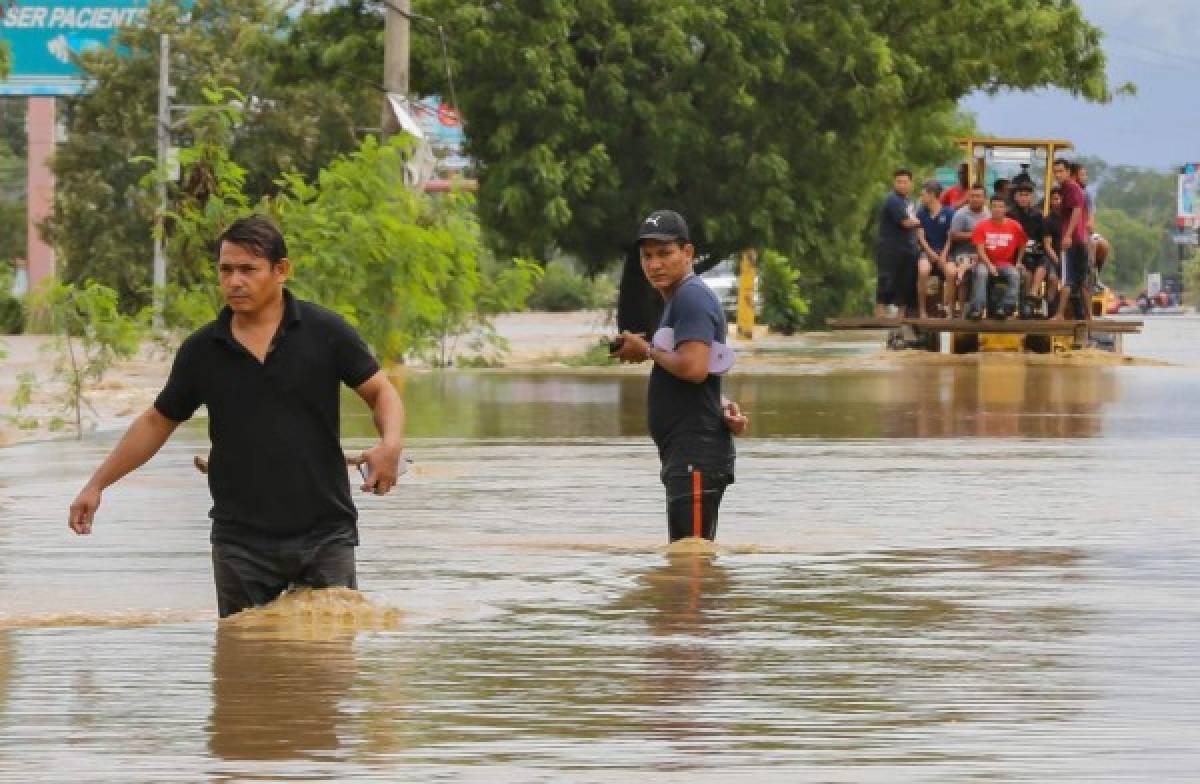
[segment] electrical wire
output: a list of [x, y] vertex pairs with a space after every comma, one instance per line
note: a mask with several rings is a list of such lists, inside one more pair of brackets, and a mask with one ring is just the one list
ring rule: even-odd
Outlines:
[[1133, 47], [1158, 56], [1173, 59], [1195, 65], [1200, 65], [1200, 58], [1180, 53], [1157, 48], [1119, 36], [1113, 35], [1106, 32], [1105, 37], [1113, 40], [1127, 46]]
[[410, 21], [424, 22], [436, 26], [441, 46], [443, 63], [446, 75], [447, 85], [450, 94], [451, 104], [461, 119], [461, 109], [458, 103], [448, 52], [447, 38], [445, 32], [444, 26], [434, 18], [409, 11], [398, 6], [391, 0], [382, 0], [383, 4], [389, 9], [403, 16]]

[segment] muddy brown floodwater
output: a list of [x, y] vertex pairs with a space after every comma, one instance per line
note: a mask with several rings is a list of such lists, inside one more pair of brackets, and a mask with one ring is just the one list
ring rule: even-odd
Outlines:
[[[1127, 782], [1194, 782], [1200, 770], [1200, 320], [1162, 317], [1126, 348], [1173, 364], [1028, 363], [1012, 358], [951, 362], [875, 358], [879, 341], [846, 336], [814, 340], [805, 361], [736, 375], [728, 386], [754, 417], [723, 511], [716, 556], [667, 553], [655, 455], [644, 433], [644, 379], [602, 372], [455, 373], [416, 375], [406, 384], [415, 468], [391, 497], [362, 497], [360, 576], [365, 595], [301, 596], [238, 623], [216, 624], [208, 559], [206, 486], [190, 462], [207, 447], [202, 423], [186, 426], [153, 463], [108, 491], [92, 537], [78, 540], [66, 530], [66, 504], [118, 434], [0, 449], [0, 781], [524, 781]], [[369, 423], [358, 403], [347, 400], [347, 448], [368, 445]]]

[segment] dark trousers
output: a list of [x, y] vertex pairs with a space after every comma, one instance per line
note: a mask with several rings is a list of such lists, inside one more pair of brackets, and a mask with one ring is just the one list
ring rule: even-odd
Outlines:
[[877, 276], [876, 304], [893, 305], [906, 310], [916, 305], [916, 297], [917, 265], [919, 254], [915, 251], [888, 249], [879, 249], [876, 254]]
[[664, 476], [663, 480], [666, 490], [669, 540], [673, 542], [683, 538], [694, 537], [715, 540], [719, 509], [725, 490], [732, 479], [727, 473], [701, 470], [697, 468], [689, 472], [673, 472]]
[[337, 586], [357, 589], [354, 546], [340, 536], [301, 544], [275, 547], [228, 542], [214, 542], [212, 555], [219, 616], [224, 618], [248, 608], [267, 604], [292, 587], [323, 588]]

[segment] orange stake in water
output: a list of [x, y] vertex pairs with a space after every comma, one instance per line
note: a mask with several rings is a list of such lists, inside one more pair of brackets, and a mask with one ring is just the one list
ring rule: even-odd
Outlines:
[[693, 471], [693, 536], [696, 538], [702, 538], [702, 476], [700, 471]]

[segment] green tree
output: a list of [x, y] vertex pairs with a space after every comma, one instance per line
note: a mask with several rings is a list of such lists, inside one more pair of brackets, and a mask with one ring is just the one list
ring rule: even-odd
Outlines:
[[[126, 311], [148, 303], [154, 199], [139, 186], [146, 169], [139, 161], [154, 154], [160, 32], [171, 35], [171, 76], [176, 92], [173, 102], [182, 105], [205, 104], [204, 91], [214, 84], [235, 86], [242, 96], [241, 115], [228, 151], [231, 160], [244, 168], [245, 188], [250, 204], [275, 191], [280, 173], [293, 170], [311, 178], [337, 154], [356, 148], [363, 115], [359, 105], [361, 96], [332, 89], [321, 83], [292, 77], [273, 64], [292, 23], [276, 0], [195, 0], [186, 12], [180, 3], [158, 0], [149, 7], [146, 25], [119, 31], [114, 48], [92, 50], [82, 55], [82, 67], [95, 88], [67, 102], [68, 137], [56, 154], [55, 167], [59, 188], [47, 232], [64, 261], [66, 280], [100, 280], [118, 291]], [[169, 263], [169, 281], [187, 285], [188, 269]], [[177, 134], [193, 137], [197, 129], [185, 125]]]
[[[82, 439], [84, 410], [91, 407], [87, 397], [89, 389], [100, 382], [118, 360], [133, 356], [138, 349], [142, 332], [139, 322], [119, 312], [117, 292], [94, 281], [78, 286], [51, 279], [44, 282], [34, 294], [32, 306], [42, 327], [56, 337], [54, 379], [63, 384], [61, 403], [74, 424], [77, 436]], [[27, 378], [22, 380], [21, 386], [26, 395], [34, 380]]]
[[789, 335], [801, 326], [808, 311], [808, 304], [802, 295], [797, 283], [798, 276], [794, 268], [787, 259], [772, 250], [763, 255], [760, 274], [760, 279], [762, 320], [773, 330]]
[[490, 313], [520, 307], [536, 276], [527, 264], [494, 269], [495, 279], [482, 279], [479, 263], [483, 249], [470, 195], [452, 194], [433, 197], [413, 191], [404, 181], [403, 163], [408, 141], [400, 136], [383, 145], [370, 136], [359, 150], [334, 162], [311, 184], [298, 174], [285, 175], [283, 191], [268, 205], [283, 227], [296, 266], [295, 286], [302, 294], [335, 309], [355, 325], [383, 360], [400, 361], [412, 354], [445, 364], [450, 340], [487, 322]]
[[1178, 249], [1173, 240], [1176, 220], [1176, 202], [1177, 174], [1173, 172], [1133, 166], [1112, 166], [1097, 158], [1081, 158], [1080, 162], [1087, 166], [1091, 184], [1097, 189], [1097, 229], [1110, 243], [1113, 253], [1103, 272], [1105, 282], [1124, 293], [1135, 295], [1145, 288], [1145, 274], [1157, 272], [1176, 276], [1180, 273]]
[[1108, 285], [1127, 294], [1135, 295], [1144, 288], [1147, 273], [1165, 271], [1162, 249], [1162, 231], [1132, 217], [1120, 210], [1104, 208], [1098, 210], [1096, 224], [1098, 232], [1106, 237], [1111, 247], [1111, 254], [1104, 269], [1103, 277]]
[[[692, 217], [701, 252], [723, 255], [743, 247], [781, 248], [796, 266], [807, 288], [864, 289], [868, 266], [861, 236], [871, 197], [914, 133], [951, 124], [954, 104], [972, 90], [1056, 86], [1095, 101], [1110, 98], [1098, 33], [1070, 0], [991, 0], [948, 9], [935, 0], [835, 4], [808, 0], [631, 0], [521, 0], [504, 4], [480, 0], [418, 1], [417, 10], [442, 18], [447, 26], [458, 94], [469, 128], [469, 150], [482, 166], [480, 209], [490, 238], [502, 252], [544, 259], [561, 247], [595, 270], [619, 256], [637, 219], [653, 207], [673, 207]], [[838, 297], [813, 297], [815, 315], [843, 306]], [[438, 69], [423, 60], [420, 72], [431, 79]]]

